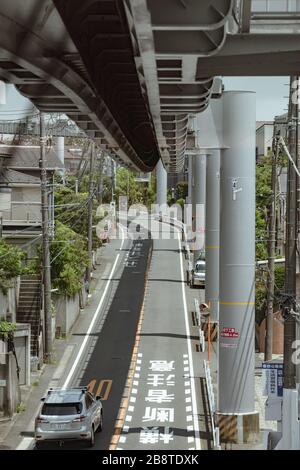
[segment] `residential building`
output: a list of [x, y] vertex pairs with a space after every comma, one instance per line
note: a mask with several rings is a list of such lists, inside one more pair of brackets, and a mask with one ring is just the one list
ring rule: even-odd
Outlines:
[[[30, 253], [35, 240], [37, 241], [41, 233], [41, 224], [42, 220], [41, 207], [41, 199], [40, 168], [39, 164], [40, 156], [40, 148], [33, 146], [0, 146], [0, 216], [2, 235], [5, 238], [11, 243], [17, 244], [25, 248]], [[55, 172], [62, 169], [61, 164], [54, 150], [50, 149], [46, 154], [46, 163], [48, 179], [49, 215], [50, 227], [54, 225], [54, 184], [53, 177]]]

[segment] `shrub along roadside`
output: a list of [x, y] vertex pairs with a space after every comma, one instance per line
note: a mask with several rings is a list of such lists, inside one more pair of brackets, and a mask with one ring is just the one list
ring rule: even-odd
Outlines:
[[1, 239], [0, 242], [0, 287], [1, 291], [5, 294], [11, 285], [11, 280], [16, 277], [28, 271], [23, 265], [23, 260], [25, 257], [25, 253], [18, 248], [12, 245], [9, 245], [5, 240]]
[[51, 264], [51, 273], [53, 288], [57, 288], [59, 293], [71, 296], [78, 292], [82, 286], [82, 281], [85, 271], [89, 264], [88, 254], [86, 248], [86, 243], [85, 238], [75, 232], [71, 229], [60, 222], [56, 222], [55, 237], [50, 246]]

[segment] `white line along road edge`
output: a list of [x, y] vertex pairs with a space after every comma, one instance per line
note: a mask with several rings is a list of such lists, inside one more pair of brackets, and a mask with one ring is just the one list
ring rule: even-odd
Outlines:
[[[118, 253], [111, 271], [107, 282], [102, 296], [100, 300], [97, 308], [95, 312], [92, 320], [77, 355], [75, 360], [69, 373], [62, 387], [64, 390], [68, 386], [77, 367], [82, 355], [85, 348], [91, 332], [98, 317], [98, 315], [101, 309], [109, 287], [116, 268], [118, 262], [120, 257], [120, 253]], [[122, 241], [120, 251], [122, 250], [125, 240], [123, 228], [119, 225], [121, 229], [122, 233]]]
[[[115, 271], [121, 254], [119, 252], [116, 257], [103, 293], [93, 317], [93, 318], [83, 341], [77, 355], [72, 367], [64, 383], [62, 388], [66, 388], [71, 380], [73, 375], [80, 360], [88, 340], [90, 334], [93, 328], [98, 316], [102, 306]], [[25, 450], [31, 448], [33, 444], [34, 438], [23, 438], [19, 445], [17, 446], [16, 450]], [[122, 240], [121, 245], [119, 249], [121, 251], [123, 247], [125, 240], [124, 229], [120, 226], [122, 234]], [[30, 424], [31, 427], [34, 422], [34, 417]]]
[[181, 280], [183, 303], [185, 318], [185, 322], [187, 338], [188, 353], [190, 366], [191, 386], [192, 403], [193, 411], [193, 417], [195, 436], [195, 446], [196, 450], [201, 450], [201, 445], [199, 429], [198, 414], [198, 409], [197, 405], [195, 384], [194, 371], [192, 351], [191, 342], [191, 335], [188, 316], [188, 312], [186, 299], [185, 286], [185, 280], [183, 266], [182, 255], [181, 232], [179, 229], [175, 228], [178, 234], [179, 252], [180, 260], [181, 276]]

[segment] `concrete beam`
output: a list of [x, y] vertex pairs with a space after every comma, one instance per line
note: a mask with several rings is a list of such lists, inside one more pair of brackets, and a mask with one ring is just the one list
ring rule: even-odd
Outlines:
[[199, 58], [197, 69], [197, 78], [214, 75], [215, 76], [259, 76], [290, 75], [299, 73], [300, 63], [300, 34], [236, 34], [234, 35], [228, 35], [224, 46], [220, 51], [217, 56], [211, 57]]

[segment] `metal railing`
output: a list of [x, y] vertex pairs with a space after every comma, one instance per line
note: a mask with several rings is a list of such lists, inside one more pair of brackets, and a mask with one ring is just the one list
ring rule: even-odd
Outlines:
[[206, 383], [208, 396], [209, 408], [210, 413], [212, 430], [213, 442], [213, 446], [215, 450], [219, 450], [221, 449], [220, 442], [220, 436], [219, 429], [220, 428], [215, 425], [214, 417], [216, 410], [216, 406], [215, 397], [213, 389], [212, 379], [211, 378], [210, 367], [208, 361], [204, 360], [204, 366]]
[[201, 352], [205, 352], [205, 335], [203, 329], [202, 331], [201, 316], [201, 312], [199, 303], [198, 299], [195, 298], [194, 300], [195, 312], [199, 329], [199, 336], [200, 348]]

